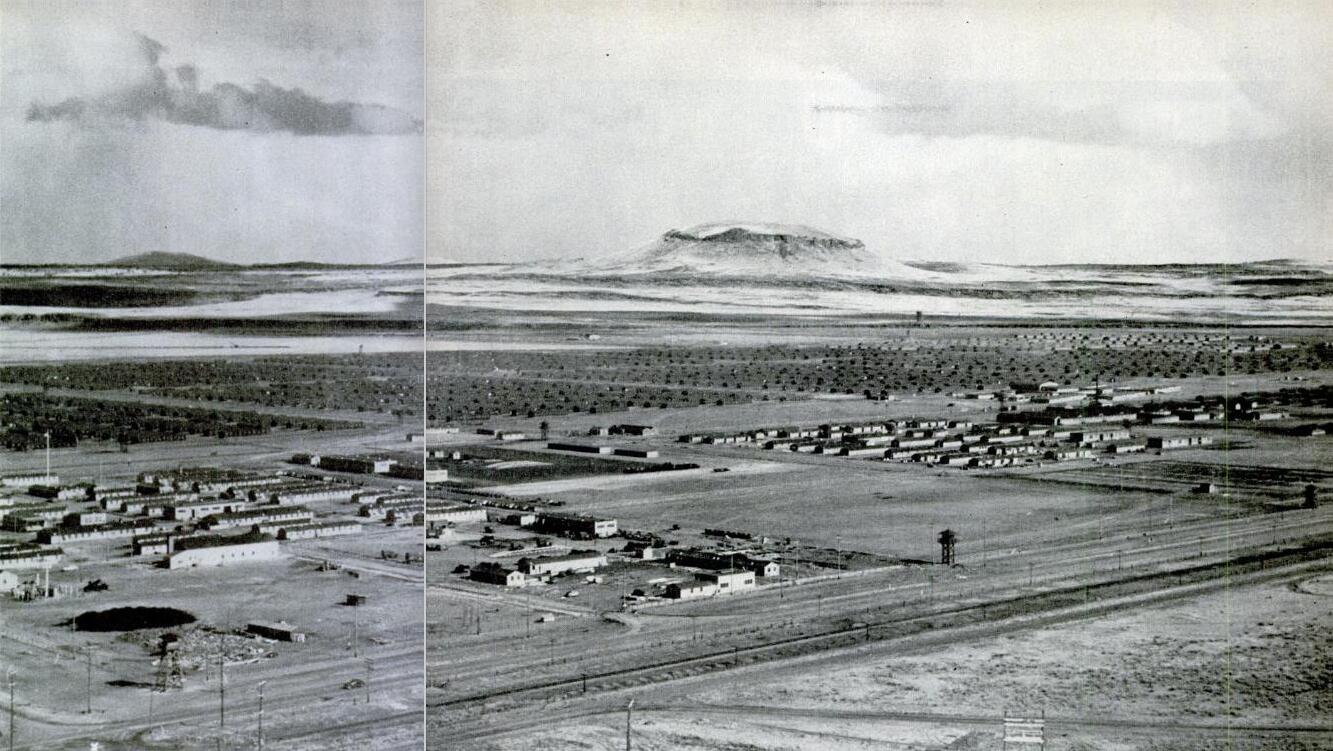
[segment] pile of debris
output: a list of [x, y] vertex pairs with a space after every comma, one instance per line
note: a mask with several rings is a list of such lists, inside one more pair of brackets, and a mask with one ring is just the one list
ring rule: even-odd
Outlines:
[[[206, 668], [214, 668], [220, 660], [228, 664], [251, 662], [274, 655], [263, 641], [241, 632], [220, 630], [205, 625], [180, 629], [175, 645], [181, 669], [187, 673]], [[174, 630], [155, 629], [130, 632], [120, 636], [121, 640], [138, 644], [148, 653], [158, 656], [163, 635]]]

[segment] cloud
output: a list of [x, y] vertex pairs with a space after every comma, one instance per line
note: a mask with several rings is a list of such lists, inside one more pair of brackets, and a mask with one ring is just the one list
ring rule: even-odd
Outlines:
[[739, 5], [695, 4], [645, 11], [644, 6], [555, 0], [517, 12], [478, 0], [427, 5], [440, 15], [427, 113], [433, 231], [427, 235], [432, 256], [452, 260], [597, 255], [624, 251], [671, 228], [732, 217], [810, 225], [859, 239], [894, 257], [1009, 262], [1136, 261], [1327, 256], [1333, 138], [1326, 134], [1333, 99], [1320, 75], [1324, 4], [1301, 0], [1281, 8], [1219, 8], [1216, 3], [1073, 5], [1043, 10], [1020, 3], [766, 3], [761, 10]]
[[199, 85], [199, 71], [192, 65], [180, 65], [169, 71], [159, 63], [165, 47], [154, 39], [135, 34], [137, 71], [126, 84], [93, 96], [73, 96], [49, 105], [33, 100], [26, 113], [27, 122], [71, 121], [89, 126], [124, 118], [137, 121], [154, 120], [224, 130], [262, 132], [284, 131], [299, 135], [396, 135], [421, 133], [422, 123], [406, 112], [382, 105], [343, 101], [326, 101], [296, 88], [286, 89], [262, 79], [249, 88], [223, 81], [204, 91]]

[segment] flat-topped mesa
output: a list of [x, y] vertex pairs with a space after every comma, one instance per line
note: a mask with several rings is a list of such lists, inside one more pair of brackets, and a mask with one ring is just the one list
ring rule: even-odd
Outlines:
[[737, 223], [702, 224], [685, 230], [671, 230], [663, 235], [663, 240], [678, 240], [699, 242], [736, 244], [750, 242], [773, 242], [783, 245], [806, 245], [824, 248], [862, 249], [865, 245], [859, 240], [836, 236], [802, 225]]
[[649, 273], [679, 277], [685, 275], [746, 278], [779, 276], [804, 279], [816, 278], [881, 277], [890, 272], [884, 260], [858, 240], [838, 236], [803, 225], [730, 221], [697, 225], [689, 228], [669, 230], [649, 245], [603, 264], [601, 268], [624, 273]]

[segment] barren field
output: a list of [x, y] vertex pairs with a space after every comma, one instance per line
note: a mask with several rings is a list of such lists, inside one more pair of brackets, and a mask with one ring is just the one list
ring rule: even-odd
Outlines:
[[[134, 637], [73, 631], [59, 626], [81, 611], [128, 605], [171, 606], [191, 613], [199, 620], [185, 630], [231, 632], [254, 622], [290, 621], [309, 635], [305, 644], [228, 637], [234, 648], [227, 653], [227, 689], [235, 724], [252, 727], [258, 681], [269, 680], [266, 720], [275, 739], [322, 727], [309, 710], [329, 703], [347, 706], [323, 722], [341, 722], [344, 710], [372, 720], [420, 705], [420, 577], [400, 579], [367, 571], [353, 579], [345, 569], [320, 573], [315, 562], [296, 557], [229, 568], [171, 571], [118, 559], [111, 563], [90, 563], [101, 556], [74, 550], [73, 560], [83, 560], [78, 573], [52, 574], [52, 582], [101, 578], [111, 584], [111, 591], [74, 598], [6, 605], [0, 647], [7, 663], [17, 668], [20, 737], [55, 739], [75, 728], [106, 724], [101, 740], [124, 739], [126, 731], [114, 728], [160, 718], [154, 749], [196, 748], [193, 738], [213, 738], [218, 731], [218, 666], [207, 657], [218, 652], [212, 646], [184, 660], [184, 689], [154, 695], [149, 689], [155, 681], [156, 662], [151, 652], [158, 631], [130, 632]], [[419, 549], [416, 530], [402, 529], [379, 541], [387, 547]], [[365, 707], [363, 694], [341, 689], [344, 682], [365, 677], [368, 664], [372, 677], [373, 703]], [[345, 592], [369, 593], [368, 605], [352, 609], [341, 604]], [[345, 566], [357, 566], [359, 553], [341, 556]], [[62, 680], [33, 682], [23, 676], [60, 676]], [[91, 652], [91, 682], [84, 680]], [[236, 749], [252, 742], [238, 736]], [[326, 550], [319, 557], [339, 559]]]
[[[645, 749], [1000, 749], [1002, 716], [1047, 714], [1049, 749], [1171, 751], [1189, 749], [1324, 749], [1333, 737], [1326, 722], [1333, 708], [1325, 683], [1333, 662], [1333, 643], [1326, 637], [1333, 620], [1327, 596], [1333, 576], [1326, 567], [1273, 582], [1230, 588], [1172, 604], [1006, 636], [982, 639], [902, 656], [857, 655], [815, 666], [738, 673], [726, 680], [643, 699], [634, 716], [634, 746]], [[624, 741], [624, 712], [500, 739], [486, 749], [620, 749]]]
[[726, 473], [693, 473], [680, 477], [637, 477], [615, 485], [572, 481], [563, 487], [510, 485], [504, 491], [517, 495], [530, 490], [547, 498], [565, 501], [568, 509], [618, 518], [624, 527], [668, 534], [673, 523], [688, 528], [714, 527], [749, 530], [758, 534], [793, 538], [804, 542], [927, 560], [936, 555], [935, 533], [949, 526], [960, 533], [959, 561], [979, 566], [984, 546], [990, 554], [1057, 540], [1095, 537], [1099, 530], [1165, 520], [1172, 511], [1179, 517], [1214, 514], [1225, 501], [1183, 499], [1173, 505], [1160, 495], [1087, 488], [1063, 484], [977, 476], [916, 466], [888, 465], [829, 457], [807, 463], [765, 462], [756, 450], [752, 458]]

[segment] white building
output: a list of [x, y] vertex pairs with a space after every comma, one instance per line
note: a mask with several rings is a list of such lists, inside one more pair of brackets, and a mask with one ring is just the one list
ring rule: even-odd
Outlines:
[[209, 545], [180, 550], [170, 554], [167, 559], [167, 568], [172, 569], [221, 566], [278, 559], [282, 555], [277, 540], [261, 540]]

